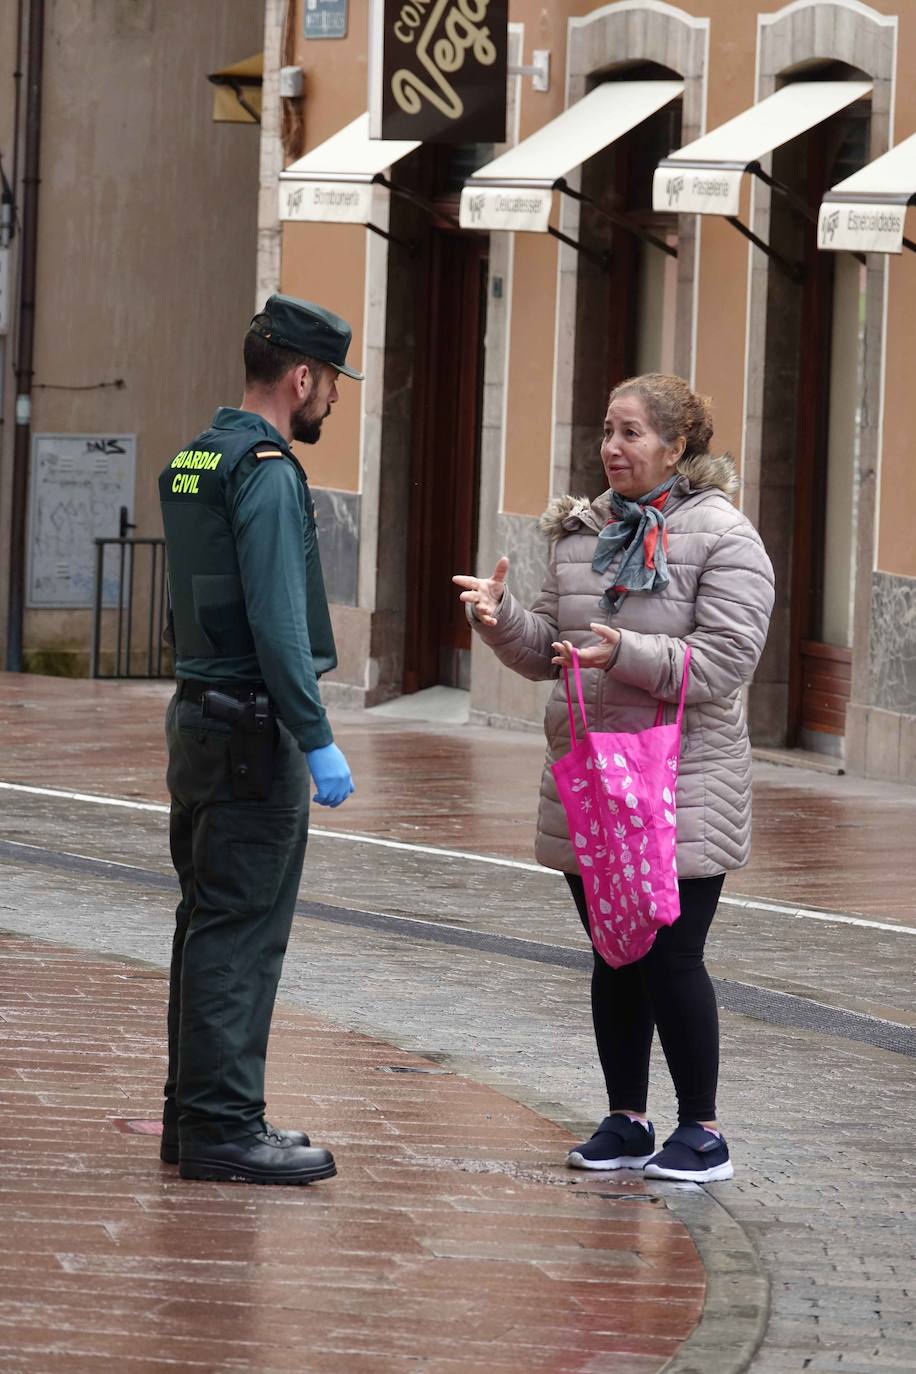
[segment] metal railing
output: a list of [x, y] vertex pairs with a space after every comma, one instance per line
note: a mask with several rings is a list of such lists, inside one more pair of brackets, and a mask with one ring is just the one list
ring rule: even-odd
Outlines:
[[[95, 538], [96, 561], [90, 666], [91, 678], [127, 678], [155, 679], [172, 676], [171, 654], [167, 656], [163, 639], [168, 603], [165, 543], [164, 538], [136, 538], [123, 536], [118, 538]], [[113, 625], [114, 645], [103, 647], [103, 629]], [[101, 671], [102, 659], [113, 658], [113, 672]], [[116, 560], [116, 576], [111, 575], [110, 562]], [[116, 596], [112, 599], [110, 588], [116, 582]], [[136, 658], [145, 671], [136, 671]], [[109, 550], [115, 550], [113, 558], [105, 559]], [[110, 595], [106, 599], [106, 580]]]

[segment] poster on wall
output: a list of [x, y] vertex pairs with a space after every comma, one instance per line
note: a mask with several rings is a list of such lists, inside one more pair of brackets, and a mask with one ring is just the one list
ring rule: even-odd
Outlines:
[[304, 15], [304, 36], [308, 39], [341, 39], [347, 37], [348, 17], [348, 0], [306, 0]]
[[499, 142], [505, 141], [508, 19], [508, 0], [371, 0], [369, 70], [370, 138], [450, 143]]
[[[27, 607], [87, 608], [93, 606], [96, 559], [95, 538], [118, 538], [121, 506], [134, 509], [136, 461], [136, 436], [33, 434], [29, 491]], [[117, 551], [109, 549], [103, 582], [103, 605], [117, 606], [119, 593]]]

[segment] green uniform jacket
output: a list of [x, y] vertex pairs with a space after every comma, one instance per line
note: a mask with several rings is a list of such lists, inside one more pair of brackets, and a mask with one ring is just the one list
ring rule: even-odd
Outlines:
[[224, 407], [216, 411], [211, 426], [171, 460], [159, 480], [174, 627], [177, 677], [213, 682], [264, 681], [283, 721], [305, 752], [329, 744], [333, 738], [319, 694], [317, 677], [336, 666], [337, 659], [318, 550], [313, 503], [304, 473], [279, 431], [255, 413]]

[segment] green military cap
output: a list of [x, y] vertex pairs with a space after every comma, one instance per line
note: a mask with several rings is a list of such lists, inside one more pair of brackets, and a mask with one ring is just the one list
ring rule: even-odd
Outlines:
[[261, 313], [253, 318], [251, 328], [263, 337], [283, 347], [291, 349], [328, 364], [352, 379], [363, 380], [365, 375], [346, 364], [346, 354], [352, 338], [352, 329], [346, 321], [317, 304], [286, 295], [274, 294], [269, 297]]

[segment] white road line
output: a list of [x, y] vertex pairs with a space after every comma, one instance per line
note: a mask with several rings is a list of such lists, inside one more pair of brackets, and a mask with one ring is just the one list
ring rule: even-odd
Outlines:
[[[349, 842], [494, 866], [555, 877], [556, 872], [537, 864], [457, 850], [417, 844], [311, 826], [310, 833], [323, 839]], [[762, 899], [735, 897], [724, 895], [720, 899], [721, 904], [740, 909], [763, 911], [803, 919], [916, 936], [916, 927], [872, 920], [836, 912], [770, 902]], [[10, 791], [133, 810], [168, 814], [169, 806], [159, 803], [150, 803], [0, 781], [0, 790]]]
[[125, 799], [120, 799], [20, 784], [0, 782], [0, 789], [69, 800], [92, 803], [100, 805], [169, 814], [169, 806], [162, 804], [148, 803]]
[[837, 923], [904, 934], [916, 935], [916, 927], [886, 922], [881, 922], [834, 912], [779, 904], [760, 899], [734, 897], [723, 895], [720, 899], [721, 904], [743, 909], [770, 912], [776, 914], [783, 914], [796, 918], [832, 923]]

